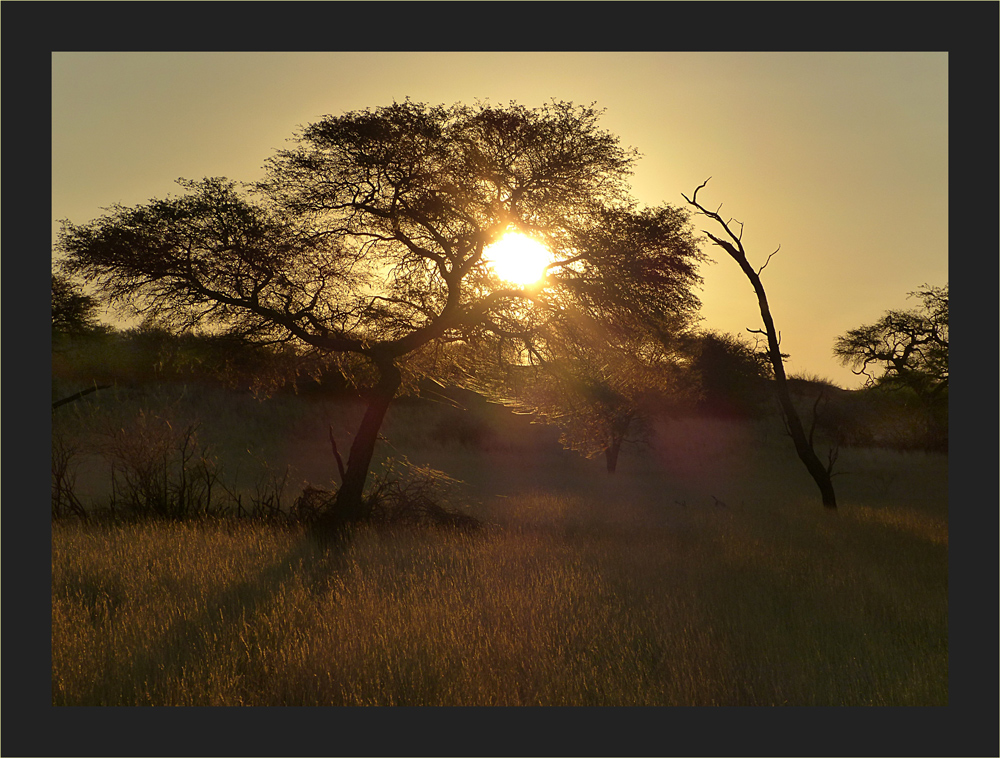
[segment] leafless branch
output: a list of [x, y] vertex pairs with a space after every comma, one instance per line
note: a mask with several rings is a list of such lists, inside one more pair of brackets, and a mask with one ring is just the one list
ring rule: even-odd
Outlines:
[[59, 407], [77, 400], [89, 394], [99, 390], [109, 388], [111, 385], [103, 385], [97, 386], [96, 381], [94, 386], [52, 403], [52, 409]]
[[[828, 450], [828, 457], [827, 472], [830, 477], [837, 475], [833, 473], [834, 466], [839, 456], [839, 445], [836, 445]], [[847, 472], [839, 472], [843, 474]]]
[[740, 228], [739, 234], [737, 235], [736, 239], [741, 242], [744, 229], [744, 224], [741, 222], [733, 218], [730, 218], [727, 223], [727, 228], [729, 224], [739, 224]]
[[778, 248], [770, 254], [765, 262], [756, 272], [759, 277], [760, 274], [768, 264], [770, 260], [780, 249], [780, 243]]
[[705, 187], [712, 177], [710, 176], [700, 185], [696, 189], [690, 199], [683, 195], [687, 200], [693, 204], [697, 203], [697, 195], [700, 190]]

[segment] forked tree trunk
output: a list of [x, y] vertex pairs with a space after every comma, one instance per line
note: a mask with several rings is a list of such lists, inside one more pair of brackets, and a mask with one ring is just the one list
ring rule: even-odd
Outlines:
[[[705, 232], [714, 243], [722, 248], [737, 262], [755, 290], [768, 342], [768, 353], [774, 372], [779, 402], [797, 453], [820, 490], [823, 506], [832, 509], [837, 508], [835, 492], [832, 483], [830, 467], [824, 466], [816, 454], [805, 432], [798, 414], [791, 399], [781, 356], [777, 332], [769, 308], [767, 298], [759, 274], [748, 262], [741, 240], [741, 235], [736, 235], [716, 212], [709, 211], [697, 203], [697, 189], [691, 198], [684, 196], [687, 201], [707, 216], [718, 222], [736, 245]], [[705, 187], [704, 182], [698, 189]]]
[[365, 485], [381, 427], [387, 411], [401, 383], [401, 373], [392, 361], [386, 360], [378, 364], [380, 379], [370, 394], [367, 408], [351, 446], [341, 485], [334, 501], [328, 509], [322, 513], [317, 524], [319, 530], [325, 532], [336, 531], [347, 525], [363, 520], [368, 515], [363, 498]]

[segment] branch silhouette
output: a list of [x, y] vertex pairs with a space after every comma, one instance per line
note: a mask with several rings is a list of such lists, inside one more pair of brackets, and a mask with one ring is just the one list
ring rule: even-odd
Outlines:
[[[780, 348], [780, 336], [775, 327], [765, 291], [759, 275], [766, 263], [757, 271], [750, 265], [741, 239], [743, 228], [741, 223], [739, 235], [735, 233], [728, 222], [722, 219], [718, 212], [709, 211], [697, 201], [698, 192], [708, 184], [708, 179], [697, 187], [690, 198], [682, 194], [685, 200], [702, 214], [718, 223], [729, 238], [728, 240], [704, 230], [705, 235], [716, 245], [722, 248], [740, 267], [754, 288], [768, 341], [768, 353], [773, 369], [777, 394], [788, 431], [793, 440], [797, 454], [818, 486], [824, 507], [831, 509], [836, 509], [836, 497], [831, 479], [832, 457], [828, 467], [820, 461], [812, 445], [811, 434], [807, 437], [800, 418], [790, 396]], [[755, 333], [760, 331], [748, 330]]]

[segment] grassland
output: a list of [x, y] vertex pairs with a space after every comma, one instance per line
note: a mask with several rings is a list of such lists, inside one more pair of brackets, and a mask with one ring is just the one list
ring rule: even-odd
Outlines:
[[[52, 702], [57, 705], [944, 705], [948, 703], [948, 570], [947, 457], [939, 455], [851, 449], [840, 452], [839, 513], [827, 513], [778, 426], [689, 418], [663, 422], [651, 449], [624, 455], [617, 475], [559, 449], [549, 431], [510, 417], [473, 418], [405, 404], [393, 410], [385, 431], [393, 446], [382, 451], [438, 468], [466, 482], [453, 501], [488, 525], [472, 533], [433, 529], [361, 530], [341, 545], [318, 545], [298, 526], [230, 519], [102, 524], [57, 519], [52, 532]], [[319, 400], [283, 398], [247, 414], [243, 399], [198, 394], [170, 407], [198, 418], [220, 461], [235, 470], [248, 446], [275, 471], [293, 465], [289, 498], [301, 481], [328, 482], [332, 468], [326, 429], [347, 429], [357, 409]], [[78, 474], [82, 498], [100, 499], [102, 463], [83, 455]], [[97, 397], [75, 411], [76, 431], [109, 411]], [[119, 410], [151, 399], [115, 399]]]

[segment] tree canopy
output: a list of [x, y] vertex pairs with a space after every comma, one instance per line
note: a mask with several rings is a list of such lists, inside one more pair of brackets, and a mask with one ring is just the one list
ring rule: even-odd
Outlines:
[[770, 395], [769, 381], [773, 376], [773, 370], [768, 353], [743, 335], [709, 330], [698, 335], [693, 339], [692, 352], [696, 355], [691, 366], [697, 375], [700, 392], [699, 406], [705, 411], [721, 415], [749, 416], [758, 413], [761, 405]]
[[[105, 216], [80, 226], [65, 220], [57, 245], [67, 271], [90, 281], [106, 301], [174, 329], [204, 328], [256, 343], [277, 343], [342, 364], [346, 373], [369, 376], [371, 403], [354, 442], [338, 501], [356, 516], [377, 433], [387, 407], [405, 379], [444, 374], [454, 366], [455, 346], [486, 339], [509, 348], [579, 312], [607, 323], [625, 324], [639, 311], [666, 325], [668, 314], [689, 312], [699, 304], [689, 291], [698, 254], [684, 211], [672, 208], [639, 210], [628, 194], [627, 178], [638, 153], [620, 146], [617, 137], [598, 127], [599, 110], [557, 101], [533, 110], [520, 105], [431, 106], [409, 101], [325, 118], [298, 131], [292, 145], [267, 161], [264, 180], [244, 185], [222, 177], [179, 182], [185, 193], [133, 207], [113, 206]], [[502, 281], [484, 257], [485, 249], [512, 228], [528, 232], [545, 243], [554, 258], [542, 282], [525, 288]]]
[[99, 328], [97, 317], [99, 303], [95, 298], [84, 293], [81, 286], [67, 277], [53, 272], [51, 282], [51, 308], [52, 328], [53, 334], [78, 334], [92, 332]]
[[842, 364], [851, 368], [855, 374], [864, 375], [869, 386], [882, 386], [892, 388], [907, 388], [926, 398], [946, 395], [948, 383], [948, 285], [937, 287], [926, 285], [908, 295], [919, 298], [921, 306], [908, 310], [889, 310], [875, 323], [858, 327], [837, 338], [833, 351]]
[[[530, 413], [560, 427], [562, 444], [589, 457], [604, 454], [609, 474], [615, 471], [622, 442], [646, 440], [645, 420], [651, 408], [692, 393], [685, 339], [696, 320], [700, 303], [692, 289], [701, 281], [694, 264], [703, 259], [690, 232], [685, 213], [669, 206], [643, 209], [598, 209], [588, 227], [575, 230], [572, 247], [589, 266], [561, 274], [562, 290], [548, 291], [533, 299], [531, 310], [513, 309], [489, 319], [473, 350], [463, 350], [457, 363], [465, 369], [464, 382], [522, 412]], [[615, 275], [601, 274], [602, 264]]]

